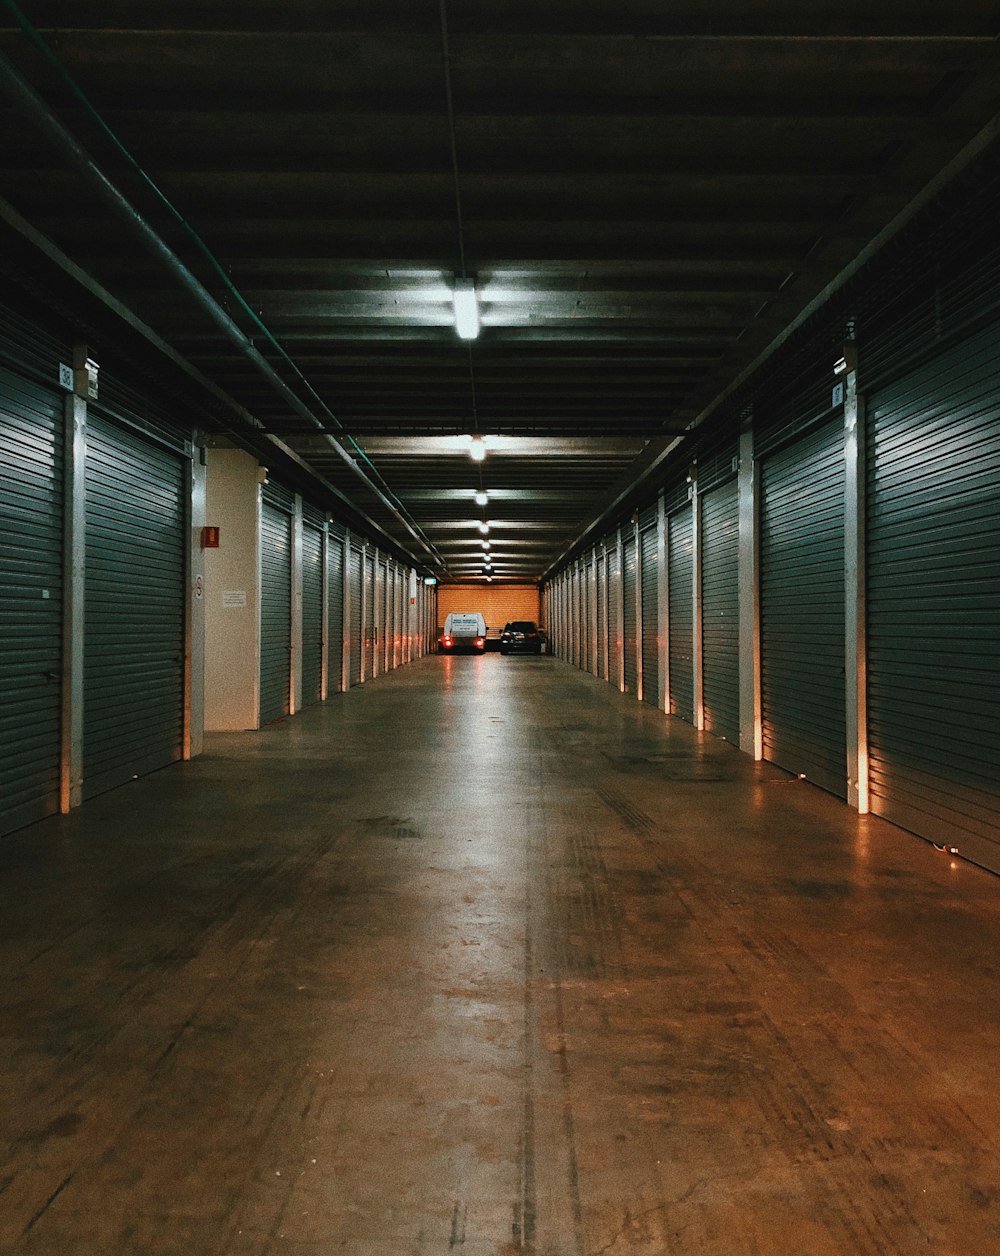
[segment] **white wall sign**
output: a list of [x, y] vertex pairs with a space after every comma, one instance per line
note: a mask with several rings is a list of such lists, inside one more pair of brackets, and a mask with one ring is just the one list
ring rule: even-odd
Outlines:
[[246, 606], [247, 602], [247, 596], [246, 591], [240, 590], [224, 590], [222, 593], [222, 606], [228, 608], [242, 608]]

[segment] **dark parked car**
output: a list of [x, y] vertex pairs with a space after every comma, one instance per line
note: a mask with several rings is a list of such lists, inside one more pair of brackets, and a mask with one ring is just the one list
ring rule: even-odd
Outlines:
[[512, 621], [507, 623], [501, 635], [500, 642], [500, 653], [504, 655], [515, 653], [525, 653], [542, 654], [544, 635], [534, 621]]

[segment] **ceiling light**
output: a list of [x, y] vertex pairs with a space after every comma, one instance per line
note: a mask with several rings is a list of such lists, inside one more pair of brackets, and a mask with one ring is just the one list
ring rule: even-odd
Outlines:
[[491, 547], [491, 542], [487, 539], [482, 540], [482, 547], [485, 551], [489, 551]]
[[456, 279], [454, 284], [453, 299], [456, 332], [460, 339], [471, 340], [478, 336], [480, 327], [479, 312], [474, 281], [467, 279]]
[[485, 507], [488, 503], [488, 492], [481, 490], [475, 494], [475, 501], [478, 506]]
[[482, 436], [472, 436], [470, 439], [469, 453], [472, 460], [476, 462], [481, 462], [485, 460], [486, 456], [486, 448]]
[[478, 524], [478, 529], [480, 533], [484, 535], [488, 535], [490, 530], [490, 526], [487, 521], [483, 521]]

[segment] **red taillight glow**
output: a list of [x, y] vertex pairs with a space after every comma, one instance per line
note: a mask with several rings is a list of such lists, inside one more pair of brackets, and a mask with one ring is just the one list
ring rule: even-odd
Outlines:
[[453, 640], [451, 636], [442, 636], [442, 642], [443, 646], [447, 648], [451, 647], [453, 643]]
[[485, 644], [483, 638], [477, 638], [474, 645], [478, 648], [482, 648]]

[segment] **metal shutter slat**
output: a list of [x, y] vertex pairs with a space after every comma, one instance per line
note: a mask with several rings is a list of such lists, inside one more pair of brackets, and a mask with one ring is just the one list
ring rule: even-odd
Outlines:
[[693, 658], [693, 510], [688, 506], [668, 516], [668, 551], [669, 659], [670, 711], [691, 723], [694, 719]]
[[303, 701], [306, 705], [321, 702], [322, 694], [323, 628], [323, 531], [313, 523], [304, 521], [302, 531], [302, 683]]
[[597, 588], [596, 592], [597, 604], [596, 608], [597, 622], [598, 653], [597, 658], [597, 676], [602, 679], [607, 679], [607, 610], [606, 606], [607, 592], [607, 565], [605, 557], [602, 553], [598, 558], [596, 565], [596, 574]]
[[761, 476], [761, 677], [764, 757], [842, 797], [846, 795], [846, 735], [844, 657], [844, 470], [842, 422], [837, 418], [763, 461]]
[[0, 832], [7, 832], [59, 811], [60, 778], [63, 562], [62, 557], [63, 501], [63, 403], [61, 395], [0, 366], [0, 646]]
[[637, 608], [636, 603], [638, 571], [637, 566], [637, 549], [635, 537], [631, 535], [625, 539], [623, 547], [624, 653], [624, 666], [625, 692], [635, 694], [638, 688], [637, 621]]
[[996, 398], [1000, 389], [1000, 330], [994, 324], [874, 393], [868, 405], [867, 477], [868, 554], [867, 558], [869, 787], [874, 812], [937, 843], [957, 846], [963, 855], [1000, 872], [1000, 734], [996, 714], [1000, 703], [1000, 425]]
[[361, 550], [352, 548], [350, 559], [350, 597], [351, 619], [350, 660], [349, 678], [351, 687], [361, 683], [361, 673], [363, 636], [362, 594], [363, 582], [363, 555]]
[[106, 417], [92, 407], [87, 423], [83, 752], [83, 792], [85, 799], [181, 758], [184, 704], [185, 506], [185, 468], [180, 456], [146, 439], [134, 426], [126, 429]]
[[702, 501], [702, 646], [704, 722], [706, 730], [735, 743], [739, 741], [739, 608], [738, 585], [738, 494], [736, 481], [731, 482], [704, 494]]
[[265, 724], [288, 714], [290, 709], [291, 597], [291, 516], [264, 499], [261, 516], [261, 646], [260, 675], [260, 724]]
[[657, 564], [658, 536], [656, 525], [656, 511], [654, 506], [651, 516], [647, 511], [647, 518], [653, 522], [641, 534], [641, 566], [643, 697], [644, 701], [654, 706], [659, 706], [659, 657], [658, 634], [659, 581]]
[[331, 532], [328, 549], [328, 693], [342, 692], [343, 687], [343, 647], [344, 547], [343, 538], [335, 535]]

